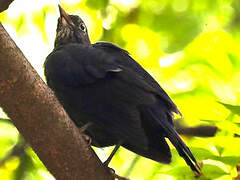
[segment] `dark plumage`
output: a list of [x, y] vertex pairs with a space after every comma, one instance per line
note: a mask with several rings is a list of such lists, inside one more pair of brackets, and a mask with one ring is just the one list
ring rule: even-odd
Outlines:
[[60, 8], [61, 17], [58, 22], [57, 35], [53, 52], [49, 54], [45, 62], [45, 75], [49, 86], [55, 93], [58, 99], [77, 126], [81, 127], [92, 121], [92, 125], [88, 127], [85, 133], [91, 137], [93, 146], [102, 147], [116, 145], [121, 141], [123, 146], [132, 151], [140, 155], [162, 163], [171, 163], [171, 155], [169, 147], [165, 140], [165, 137], [169, 139], [186, 162], [194, 171], [200, 173], [200, 170], [195, 159], [190, 151], [176, 132], [173, 126], [173, 113], [180, 113], [176, 106], [166, 93], [154, 79], [134, 60], [130, 56], [128, 52], [110, 43], [102, 42], [91, 44], [87, 33], [87, 29], [83, 21], [78, 16], [68, 15]]

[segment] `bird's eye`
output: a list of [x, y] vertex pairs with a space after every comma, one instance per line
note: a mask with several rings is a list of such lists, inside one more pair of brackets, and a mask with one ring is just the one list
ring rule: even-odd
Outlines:
[[86, 28], [84, 24], [82, 22], [80, 25], [80, 28], [82, 31], [86, 31]]

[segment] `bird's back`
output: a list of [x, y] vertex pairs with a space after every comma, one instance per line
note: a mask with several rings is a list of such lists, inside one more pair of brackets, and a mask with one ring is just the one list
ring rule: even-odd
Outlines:
[[123, 146], [136, 153], [159, 162], [168, 163], [171, 161], [171, 155], [169, 147], [165, 140], [165, 137], [169, 138], [180, 154], [191, 167], [194, 170], [196, 170], [194, 163], [196, 162], [191, 153], [175, 131], [172, 122], [172, 116], [173, 112], [179, 113], [176, 106], [165, 92], [153, 78], [135, 61], [129, 56], [127, 52], [110, 43], [96, 43], [89, 47], [84, 46], [80, 44], [73, 43], [62, 46], [54, 50], [48, 57], [45, 64], [45, 73], [48, 84], [55, 92], [57, 97], [75, 123], [80, 126], [87, 122], [93, 122], [93, 126], [87, 130], [88, 134], [93, 138], [94, 145], [101, 146], [117, 145], [119, 141], [123, 141]]

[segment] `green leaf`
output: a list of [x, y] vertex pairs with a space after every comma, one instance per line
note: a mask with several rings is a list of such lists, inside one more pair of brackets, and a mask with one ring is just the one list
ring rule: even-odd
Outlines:
[[240, 116], [240, 106], [236, 105], [227, 104], [222, 102], [217, 102], [221, 104], [226, 108], [232, 112], [232, 113], [237, 115]]
[[239, 67], [240, 63], [239, 64], [239, 59], [236, 55], [231, 53], [227, 53], [227, 55], [229, 59], [232, 64], [233, 68], [237, 68], [236, 69]]
[[218, 156], [214, 157], [216, 158], [211, 158], [214, 159], [218, 161], [223, 162], [225, 164], [226, 164], [233, 166], [237, 166], [235, 165], [240, 164], [240, 157], [236, 156], [224, 156], [226, 157], [222, 156], [224, 157]]
[[190, 180], [194, 179], [194, 174], [188, 166], [181, 166], [179, 167], [175, 167], [172, 169], [166, 171], [162, 171], [158, 172], [161, 174], [165, 174], [170, 175], [176, 177], [178, 177], [178, 179]]
[[[224, 171], [224, 170], [217, 166], [208, 164], [204, 164], [202, 170], [203, 175], [197, 179], [200, 180], [211, 180], [215, 178], [218, 178], [224, 175], [225, 175], [229, 174]], [[192, 172], [188, 166], [181, 166], [179, 167], [175, 167], [172, 169], [166, 171], [158, 172], [160, 173], [170, 175], [176, 177], [177, 177], [177, 179], [191, 180], [196, 179], [193, 172]]]
[[218, 178], [224, 175], [227, 175], [228, 173], [224, 171], [224, 170], [219, 167], [215, 165], [209, 164], [204, 164], [202, 170], [203, 176], [207, 178], [212, 179]]
[[90, 8], [97, 9], [105, 9], [107, 6], [109, 2], [109, 0], [96, 0], [98, 1], [92, 0], [87, 0], [86, 5], [90, 7]]
[[194, 147], [190, 147], [191, 150], [197, 160], [200, 161], [208, 159], [215, 159], [216, 157], [217, 156], [210, 151], [206, 149], [202, 148]]
[[[234, 122], [234, 124], [238, 126], [239, 127], [240, 127], [240, 123]], [[240, 133], [240, 132], [239, 131], [239, 133]]]
[[138, 155], [136, 155], [134, 159], [132, 161], [129, 167], [125, 173], [124, 177], [125, 176], [126, 177], [130, 176], [130, 175], [138, 161], [140, 160], [140, 156]]
[[219, 161], [225, 163], [223, 164], [228, 164], [234, 166], [240, 163], [240, 157], [236, 156], [219, 156], [214, 154], [208, 150], [207, 149], [192, 147], [190, 148], [196, 159], [199, 161], [210, 159]]

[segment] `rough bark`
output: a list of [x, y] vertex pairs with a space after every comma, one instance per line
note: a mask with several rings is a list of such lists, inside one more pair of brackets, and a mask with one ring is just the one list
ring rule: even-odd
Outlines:
[[104, 180], [113, 179], [108, 170], [104, 167], [91, 148], [86, 143], [76, 127], [73, 123], [57, 100], [53, 93], [44, 83], [16, 45], [0, 23], [0, 105], [12, 120], [19, 131], [34, 150], [47, 168], [55, 177], [57, 179], [68, 180], [66, 179], [89, 180]]

